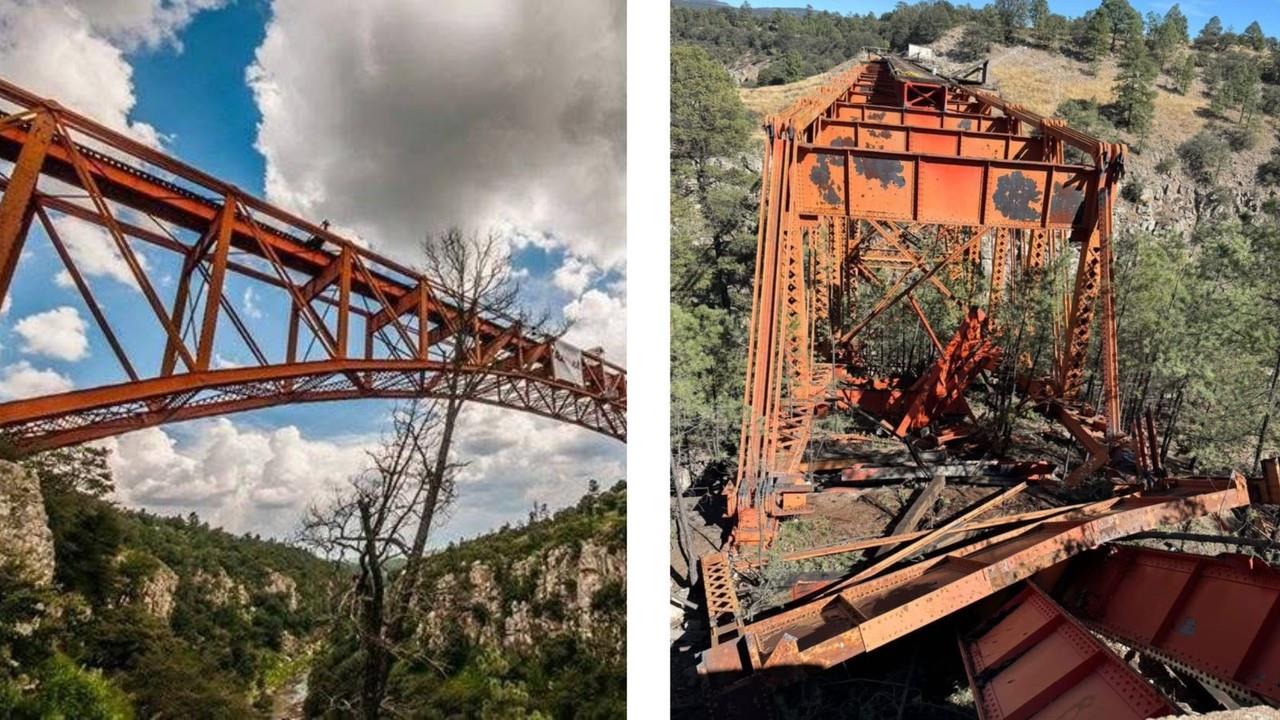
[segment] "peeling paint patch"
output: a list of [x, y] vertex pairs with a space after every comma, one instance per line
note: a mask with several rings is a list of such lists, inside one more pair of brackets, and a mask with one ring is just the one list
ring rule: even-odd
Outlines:
[[890, 139], [893, 134], [891, 130], [887, 129], [878, 130], [872, 129], [867, 129], [868, 134], [874, 137], [885, 139]]
[[973, 125], [973, 119], [965, 118], [959, 121], [958, 126], [961, 130], [967, 131], [972, 129]]
[[870, 180], [878, 181], [882, 188], [886, 189], [891, 185], [901, 188], [906, 186], [905, 171], [905, 162], [888, 158], [874, 158], [854, 157], [854, 168], [857, 174]]
[[843, 157], [832, 158], [825, 155], [819, 155], [809, 174], [809, 178], [818, 188], [824, 203], [831, 205], [842, 205], [842, 199], [833, 182], [831, 174], [833, 167], [837, 170], [843, 170], [844, 164]]
[[1033, 180], [1018, 170], [999, 178], [993, 200], [997, 211], [1008, 219], [1028, 222], [1040, 219], [1040, 205], [1042, 194]]
[[1075, 224], [1078, 216], [1083, 208], [1085, 193], [1078, 185], [1066, 185], [1055, 181], [1053, 189], [1053, 194], [1050, 206], [1050, 222], [1057, 224]]
[[886, 113], [882, 112], [876, 112], [872, 113], [866, 113], [866, 120], [880, 121], [885, 119]]
[[833, 139], [830, 144], [835, 147], [848, 147], [852, 148], [857, 146], [853, 138], [849, 136], [840, 136]]

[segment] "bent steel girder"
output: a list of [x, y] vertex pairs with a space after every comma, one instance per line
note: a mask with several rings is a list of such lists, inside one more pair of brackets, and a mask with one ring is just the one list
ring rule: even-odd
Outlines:
[[1076, 247], [1080, 258], [1068, 283], [1071, 295], [1053, 324], [1057, 346], [1049, 380], [1035, 384], [1036, 392], [1055, 402], [1075, 403], [1082, 387], [1093, 328], [1100, 327], [1106, 442], [1121, 439], [1110, 246], [1112, 189], [1123, 171], [1124, 145], [1103, 142], [985, 92], [936, 75], [900, 58], [886, 56], [851, 67], [766, 121], [756, 265], [737, 475], [726, 488], [735, 544], [769, 542], [780, 518], [802, 512], [805, 458], [818, 410], [838, 402], [839, 364], [852, 364], [889, 311], [903, 305], [916, 317], [937, 354], [945, 350], [916, 293], [935, 290], [948, 303], [974, 302], [974, 281], [981, 272], [989, 282], [985, 311], [991, 316], [1006, 297], [1017, 274], [1040, 275], [1054, 255]]
[[1228, 554], [1213, 557], [1130, 546], [1117, 546], [1080, 556], [1072, 562], [1054, 594], [1088, 626], [1110, 638], [1190, 674], [1248, 704], [1280, 705], [1280, 572], [1256, 557]]
[[[480, 306], [466, 289], [443, 286], [432, 280], [432, 274], [400, 264], [301, 218], [43, 98], [0, 80], [0, 159], [14, 163], [7, 177], [0, 177], [0, 298], [10, 289], [31, 225], [41, 227], [124, 374], [125, 381], [61, 394], [0, 402], [0, 434], [22, 451], [55, 447], [163, 423], [291, 403], [358, 398], [444, 397], [458, 390], [447, 378], [467, 377], [467, 397], [577, 425], [624, 441], [626, 437], [626, 373], [595, 350], [580, 353], [518, 318]], [[124, 321], [98, 300], [76, 246], [57, 227], [64, 218], [96, 227], [143, 303]], [[263, 294], [276, 293], [290, 309], [255, 328], [243, 320], [226, 290], [232, 277]], [[122, 338], [149, 318], [161, 334], [154, 350], [142, 351]], [[139, 250], [144, 246], [177, 265], [169, 296], [159, 269]], [[240, 367], [218, 362], [218, 348], [229, 339], [253, 361]]]
[[[866, 578], [865, 572], [826, 586], [809, 598], [771, 617], [741, 625], [740, 631], [702, 653], [699, 672], [731, 683], [747, 683], [751, 673], [806, 668], [823, 670], [891, 642], [1080, 553], [1137, 532], [1247, 505], [1251, 501], [1248, 483], [1237, 474], [1230, 479], [1179, 479], [1165, 490], [1136, 493], [1099, 502], [1034, 521], [990, 537], [946, 549], [940, 553], [887, 574]], [[944, 540], [938, 529], [915, 542], [918, 549]], [[963, 532], [963, 523], [953, 529]]]
[[1034, 584], [1029, 584], [997, 612], [959, 640], [961, 654], [981, 720], [1024, 720], [1087, 717], [1140, 720], [1176, 714], [1176, 707], [1137, 672]]

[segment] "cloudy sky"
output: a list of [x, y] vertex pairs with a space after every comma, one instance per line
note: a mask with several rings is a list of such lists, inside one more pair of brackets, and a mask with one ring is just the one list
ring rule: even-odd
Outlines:
[[[624, 202], [625, 132], [625, 8], [622, 0], [576, 0], [550, 3], [492, 0], [466, 2], [266, 0], [0, 0], [0, 77], [47, 96], [312, 220], [326, 219], [358, 241], [410, 264], [424, 234], [454, 225], [504, 235], [529, 309], [575, 322], [569, 338], [583, 346], [602, 346], [617, 363], [625, 359]], [[361, 401], [334, 405], [288, 407], [152, 429], [111, 439], [120, 502], [165, 513], [195, 512], [233, 531], [287, 536], [309, 498], [359, 468], [389, 411], [385, 402]], [[524, 516], [534, 501], [556, 507], [575, 501], [593, 477], [608, 485], [624, 476], [624, 446], [602, 436], [519, 413], [480, 406], [470, 409], [458, 454], [466, 461], [458, 503], [436, 542], [472, 535]], [[0, 401], [120, 381], [112, 355], [39, 229], [32, 231], [10, 296], [0, 310]], [[96, 229], [63, 217], [58, 229], [108, 311], [137, 301], [139, 292], [120, 257]], [[247, 284], [228, 284], [228, 292], [257, 334], [278, 335], [278, 306]], [[162, 291], [173, 284], [160, 253], [141, 253]], [[155, 339], [124, 338], [144, 348]]]

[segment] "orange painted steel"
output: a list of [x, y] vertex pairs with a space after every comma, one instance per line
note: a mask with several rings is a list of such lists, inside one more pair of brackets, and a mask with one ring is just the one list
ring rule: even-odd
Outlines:
[[1025, 720], [1073, 717], [1144, 719], [1176, 714], [1178, 708], [1034, 584], [1029, 584], [990, 618], [960, 641], [960, 650], [981, 720]]
[[883, 646], [1084, 551], [1147, 529], [1246, 506], [1250, 502], [1249, 485], [1241, 475], [1230, 478], [1179, 479], [1165, 489], [1135, 493], [1094, 503], [1062, 515], [1041, 519], [945, 551], [890, 573], [859, 582], [843, 581], [825, 586], [817, 595], [766, 619], [744, 625], [731, 639], [712, 646], [702, 654], [698, 672], [731, 683], [749, 683], [751, 673], [792, 668], [824, 669]]
[[1227, 554], [1212, 557], [1129, 546], [1117, 546], [1076, 558], [1054, 594], [1087, 625], [1116, 640], [1197, 677], [1246, 703], [1280, 704], [1280, 571], [1255, 557]]
[[[1059, 334], [1052, 377], [1031, 383], [1043, 405], [1075, 412], [1095, 325], [1101, 336], [1103, 448], [1128, 442], [1121, 430], [1110, 242], [1113, 191], [1124, 170], [1125, 146], [1101, 141], [979, 89], [942, 78], [908, 61], [885, 55], [847, 68], [813, 93], [766, 120], [758, 239], [737, 474], [725, 490], [735, 545], [768, 545], [781, 519], [803, 511], [807, 454], [815, 415], [841, 402], [841, 378], [863, 360], [864, 338], [897, 306], [910, 309], [940, 357], [948, 353], [916, 295], [929, 288], [948, 303], [959, 304], [978, 273], [989, 272], [988, 316], [1003, 300], [1017, 273], [1038, 274], [1054, 257], [1075, 248], [1078, 257], [1070, 300], [1053, 324]], [[930, 413], [920, 413], [903, 431], [916, 434], [930, 424]]]
[[[574, 424], [624, 441], [626, 436], [626, 373], [592, 350], [581, 354], [580, 371], [554, 371], [558, 340], [491, 311], [468, 312], [454, 289], [434, 286], [427, 275], [346, 240], [328, 229], [253, 197], [231, 185], [10, 83], [0, 81], [0, 98], [8, 112], [0, 116], [0, 158], [14, 163], [0, 200], [0, 298], [10, 288], [30, 226], [38, 219], [126, 376], [122, 383], [0, 403], [0, 436], [27, 451], [67, 445], [163, 423], [285, 404], [359, 398], [401, 398], [439, 395], [443, 373], [457, 371], [481, 376], [478, 400]], [[144, 316], [113, 326], [52, 219], [60, 215], [104, 228], [111, 248], [123, 262], [164, 339], [154, 357], [131, 358], [117, 330], [137, 326]], [[273, 354], [240, 317], [225, 290], [231, 276], [252, 282], [262, 292], [283, 292], [289, 306], [286, 347]], [[174, 254], [180, 267], [171, 304], [159, 296], [160, 273], [139, 257], [136, 243]], [[218, 366], [216, 340], [233, 332], [254, 362], [243, 367]]]

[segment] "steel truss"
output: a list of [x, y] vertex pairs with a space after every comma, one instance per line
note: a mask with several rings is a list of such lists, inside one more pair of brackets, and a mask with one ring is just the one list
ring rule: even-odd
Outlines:
[[[250, 196], [231, 185], [21, 88], [0, 80], [0, 98], [9, 110], [0, 115], [0, 157], [14, 164], [9, 176], [0, 180], [0, 298], [10, 289], [31, 224], [39, 222], [125, 375], [122, 383], [0, 403], [0, 436], [27, 451], [60, 446], [169, 422], [292, 403], [359, 398], [398, 398], [440, 395], [445, 372], [482, 375], [478, 400], [570, 423], [625, 441], [626, 435], [626, 372], [594, 351], [582, 352], [580, 375], [554, 372], [557, 339], [490, 310], [470, 311], [455, 289], [435, 286], [424, 274], [353, 243], [320, 226]], [[140, 359], [121, 339], [121, 329], [136, 327], [143, 317], [111, 318], [54, 221], [63, 215], [104, 228], [163, 337], [161, 353]], [[225, 288], [233, 274], [264, 290], [285, 293], [291, 310], [277, 321], [287, 336], [286, 347], [275, 353], [239, 315]], [[158, 273], [138, 255], [137, 243], [172, 254], [180, 266], [172, 298], [161, 298]], [[232, 337], [254, 361], [243, 367], [218, 366], [217, 341]]]

